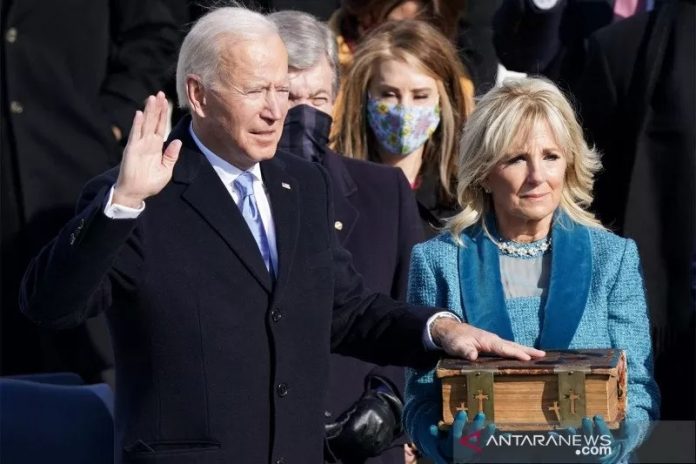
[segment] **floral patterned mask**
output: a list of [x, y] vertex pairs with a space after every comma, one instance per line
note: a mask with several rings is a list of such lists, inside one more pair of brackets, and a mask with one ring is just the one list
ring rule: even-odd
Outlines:
[[404, 106], [400, 104], [386, 104], [370, 97], [367, 103], [367, 113], [368, 121], [380, 145], [391, 154], [405, 156], [424, 145], [437, 128], [440, 122], [440, 109], [439, 104], [430, 107], [416, 106]]

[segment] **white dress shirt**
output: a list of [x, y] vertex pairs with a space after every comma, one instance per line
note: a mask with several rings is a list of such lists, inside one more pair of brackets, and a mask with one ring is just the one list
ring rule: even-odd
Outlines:
[[[260, 166], [257, 162], [248, 170], [253, 176], [253, 187], [254, 195], [268, 241], [271, 260], [273, 268], [277, 273], [278, 265], [278, 260], [275, 227], [270, 205], [262, 177]], [[239, 207], [240, 198], [239, 193], [234, 187], [234, 181], [245, 172], [219, 157], [206, 147], [202, 143], [194, 132], [192, 125], [189, 125], [189, 131], [193, 140], [212, 166], [235, 203]]]

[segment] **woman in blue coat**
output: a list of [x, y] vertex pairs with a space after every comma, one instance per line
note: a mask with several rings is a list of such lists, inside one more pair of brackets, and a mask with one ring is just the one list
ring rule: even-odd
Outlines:
[[[519, 343], [542, 349], [615, 348], [626, 350], [628, 366], [628, 406], [625, 427], [614, 433], [611, 461], [621, 461], [643, 439], [649, 421], [657, 419], [659, 394], [653, 375], [649, 321], [636, 243], [607, 231], [589, 210], [594, 175], [601, 167], [598, 153], [587, 146], [573, 109], [558, 88], [547, 80], [527, 78], [508, 82], [484, 96], [467, 123], [461, 139], [458, 198], [463, 211], [450, 220], [443, 234], [415, 247], [412, 253], [408, 297], [412, 303], [450, 308], [461, 320]], [[441, 386], [431, 370], [407, 372], [405, 426], [419, 449], [440, 463], [452, 454], [452, 441], [430, 430], [441, 418]], [[584, 420], [582, 434], [601, 433], [607, 430], [601, 416]], [[477, 417], [466, 432], [482, 427], [483, 418]]]

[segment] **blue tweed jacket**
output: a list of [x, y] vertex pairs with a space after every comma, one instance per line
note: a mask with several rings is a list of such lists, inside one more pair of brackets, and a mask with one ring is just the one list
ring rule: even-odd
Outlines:
[[[412, 252], [408, 296], [410, 303], [448, 308], [470, 324], [495, 333], [504, 338], [541, 349], [618, 348], [626, 351], [628, 367], [628, 401], [627, 420], [643, 423], [657, 419], [659, 404], [659, 392], [653, 376], [649, 322], [637, 248], [634, 242], [597, 228], [585, 227], [571, 221], [564, 215], [557, 215], [553, 227], [549, 286], [546, 298], [532, 297], [506, 299], [502, 288], [499, 265], [499, 250], [480, 226], [471, 226], [460, 235], [465, 246], [458, 246], [448, 232], [416, 246]], [[441, 419], [441, 383], [433, 376], [434, 370], [420, 371], [408, 369], [407, 375], [404, 421], [406, 429], [418, 447], [420, 439], [426, 439], [430, 426]]]

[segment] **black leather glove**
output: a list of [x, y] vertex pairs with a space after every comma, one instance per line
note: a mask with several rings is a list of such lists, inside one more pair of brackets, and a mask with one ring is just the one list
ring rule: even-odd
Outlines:
[[366, 387], [364, 393], [352, 407], [338, 416], [336, 422], [325, 425], [327, 450], [326, 457], [331, 462], [338, 460], [347, 462], [364, 460], [370, 457], [377, 456], [390, 447], [392, 442], [403, 433], [401, 422], [403, 407], [403, 403], [399, 396], [387, 381], [377, 376], [369, 376], [366, 381]]

